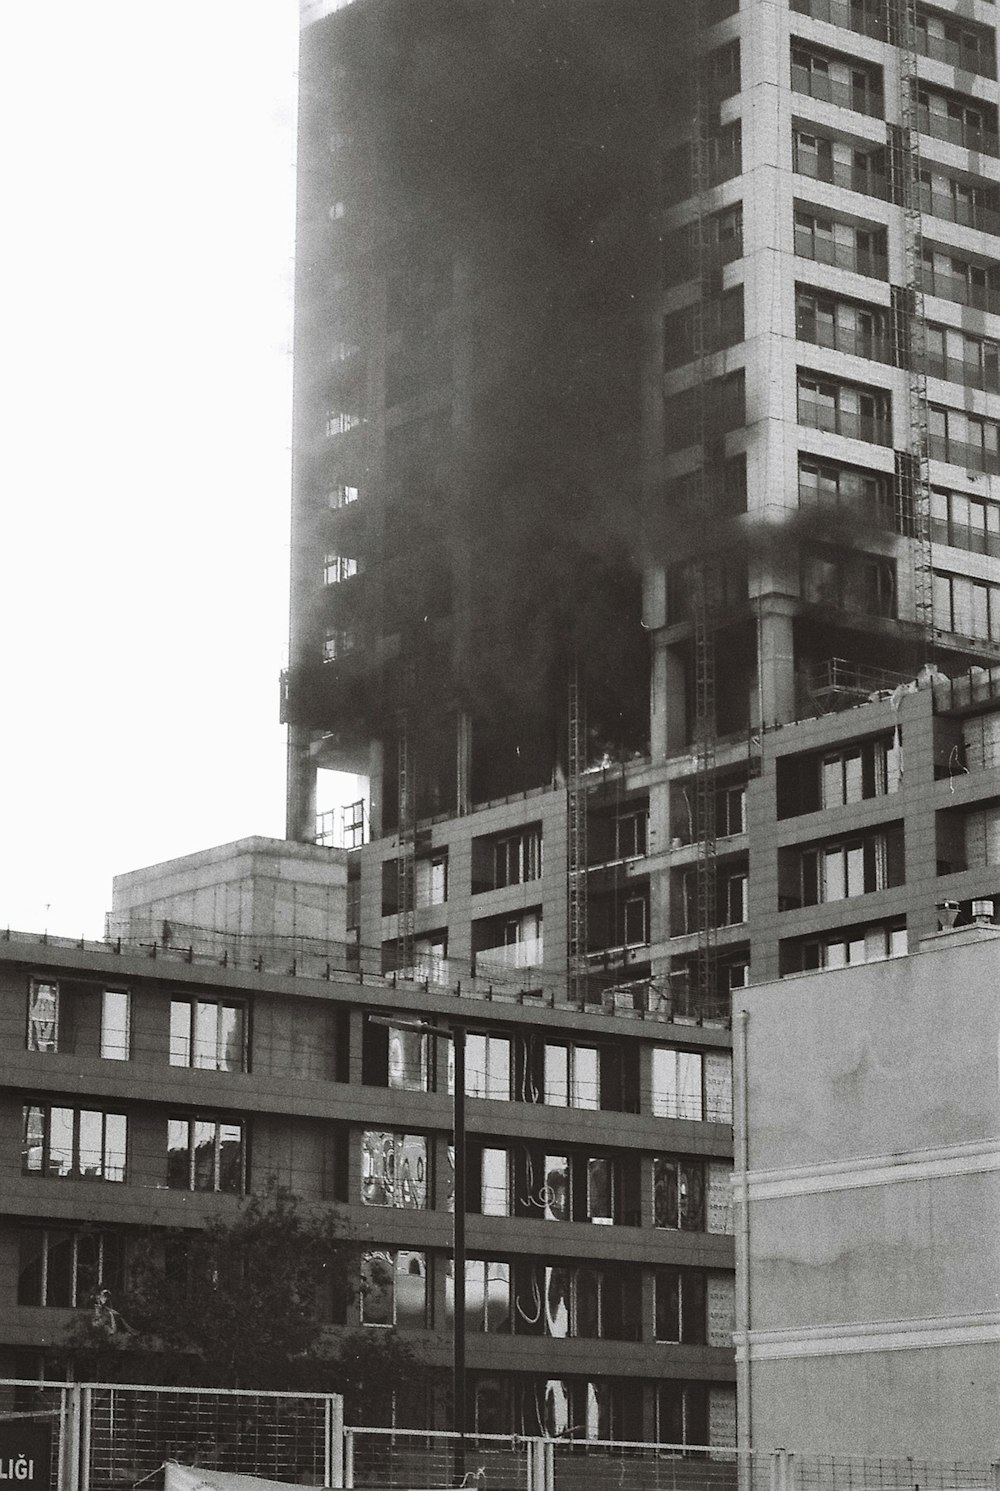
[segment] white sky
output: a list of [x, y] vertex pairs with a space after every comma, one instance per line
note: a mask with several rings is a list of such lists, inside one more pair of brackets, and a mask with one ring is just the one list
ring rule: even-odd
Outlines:
[[298, 32], [297, 0], [30, 0], [5, 5], [0, 20], [0, 127], [3, 143], [2, 368], [0, 627], [0, 926], [101, 936], [114, 873], [253, 833], [282, 835], [284, 814], [284, 732], [278, 723], [278, 677], [286, 652], [295, 75]]

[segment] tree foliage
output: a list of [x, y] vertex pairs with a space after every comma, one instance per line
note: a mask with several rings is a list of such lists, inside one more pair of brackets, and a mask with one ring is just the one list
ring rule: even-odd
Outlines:
[[344, 1307], [356, 1293], [356, 1248], [344, 1238], [339, 1217], [332, 1210], [304, 1210], [289, 1191], [275, 1187], [246, 1199], [234, 1217], [213, 1219], [200, 1231], [173, 1229], [146, 1234], [131, 1250], [124, 1289], [114, 1294], [102, 1287], [89, 1311], [73, 1325], [67, 1343], [79, 1367], [92, 1377], [169, 1383], [268, 1390], [342, 1391], [356, 1411], [369, 1399], [382, 1401], [416, 1374], [415, 1353], [392, 1332], [331, 1333], [326, 1323], [343, 1318]]

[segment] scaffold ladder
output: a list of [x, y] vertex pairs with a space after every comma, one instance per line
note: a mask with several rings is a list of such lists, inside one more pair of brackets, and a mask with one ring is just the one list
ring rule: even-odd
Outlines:
[[397, 902], [396, 971], [411, 977], [414, 965], [415, 877], [415, 787], [412, 752], [410, 711], [408, 706], [398, 711], [397, 719], [398, 808]]
[[567, 896], [568, 930], [567, 940], [569, 991], [574, 998], [584, 1002], [587, 993], [588, 900], [587, 879], [588, 843], [588, 806], [585, 774], [587, 763], [587, 732], [585, 695], [580, 676], [578, 661], [574, 658], [570, 666], [568, 689], [567, 820]]
[[908, 413], [908, 450], [897, 454], [897, 479], [902, 532], [909, 532], [912, 561], [914, 618], [920, 630], [924, 662], [928, 659], [934, 638], [930, 479], [929, 474], [926, 316], [923, 283], [923, 235], [917, 79], [917, 0], [897, 0], [896, 16], [900, 115], [897, 186], [904, 217], [905, 301], [899, 316], [901, 362], [907, 373]]

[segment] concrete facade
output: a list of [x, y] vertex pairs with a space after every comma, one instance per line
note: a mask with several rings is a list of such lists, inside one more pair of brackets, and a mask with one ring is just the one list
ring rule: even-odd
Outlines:
[[737, 1085], [737, 1203], [741, 1287], [737, 1350], [742, 1438], [762, 1450], [785, 1444], [820, 1454], [995, 1461], [1000, 1453], [997, 1413], [1000, 1388], [1000, 1013], [996, 996], [1000, 957], [1000, 927], [971, 926], [928, 936], [917, 954], [871, 967], [827, 970], [742, 992], [735, 1012]]

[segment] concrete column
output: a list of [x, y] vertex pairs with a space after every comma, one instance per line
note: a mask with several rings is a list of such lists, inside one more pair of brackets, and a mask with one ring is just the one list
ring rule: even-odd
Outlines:
[[370, 839], [375, 840], [383, 836], [383, 778], [385, 746], [381, 740], [372, 740], [369, 749], [369, 805]]
[[758, 663], [758, 677], [760, 692], [760, 723], [766, 728], [795, 720], [795, 670], [792, 602], [779, 597], [762, 602], [758, 633], [759, 658]]
[[316, 831], [316, 769], [310, 754], [311, 732], [304, 727], [292, 725], [288, 731], [286, 793], [286, 837], [299, 842], [313, 842]]
[[465, 816], [471, 809], [472, 732], [473, 728], [471, 717], [464, 711], [459, 711], [456, 723], [456, 816]]
[[668, 646], [662, 633], [657, 633], [653, 639], [651, 666], [651, 708], [650, 712], [651, 756], [654, 761], [661, 760], [671, 753], [683, 748], [688, 738], [688, 730], [684, 664], [677, 648]]

